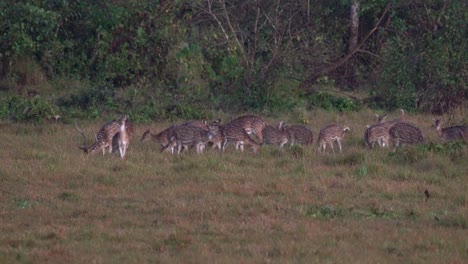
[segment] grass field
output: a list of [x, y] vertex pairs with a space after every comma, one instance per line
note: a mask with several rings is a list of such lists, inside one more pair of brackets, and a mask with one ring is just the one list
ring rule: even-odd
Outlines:
[[[428, 144], [422, 147], [407, 146], [395, 152], [388, 149], [367, 150], [363, 145], [362, 138], [365, 126], [373, 119], [370, 111], [345, 114], [325, 113], [308, 113], [316, 141], [319, 128], [330, 122], [348, 123], [352, 131], [345, 139], [343, 154], [318, 154], [317, 146], [288, 148], [281, 152], [275, 146], [264, 146], [256, 156], [248, 147], [245, 153], [236, 152], [231, 145], [223, 155], [210, 149], [200, 156], [192, 152], [180, 156], [161, 153], [155, 143], [138, 141], [148, 126], [155, 132], [166, 127], [169, 123], [137, 126], [126, 161], [119, 160], [118, 154], [88, 157], [75, 146], [82, 140], [72, 124], [51, 124], [35, 125], [0, 123], [0, 263], [159, 263], [291, 263], [468, 263], [468, 152], [465, 144]], [[422, 128], [429, 142], [440, 143], [435, 131], [430, 125], [430, 116], [410, 115], [409, 119]], [[101, 121], [81, 124], [89, 137], [100, 128]], [[298, 123], [297, 116], [284, 117], [287, 123]], [[277, 122], [278, 118], [265, 118], [270, 122]], [[431, 196], [427, 199], [424, 193], [426, 189]]]

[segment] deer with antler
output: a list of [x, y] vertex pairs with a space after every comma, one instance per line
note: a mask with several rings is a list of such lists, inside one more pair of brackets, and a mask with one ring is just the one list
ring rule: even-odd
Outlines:
[[127, 122], [128, 116], [124, 116], [119, 122], [113, 121], [108, 122], [103, 125], [95, 136], [95, 142], [90, 145], [87, 144], [87, 140], [83, 130], [79, 128], [75, 121], [76, 130], [83, 136], [84, 140], [84, 145], [78, 145], [76, 146], [86, 153], [92, 155], [96, 153], [101, 149], [104, 156], [108, 149], [108, 153], [112, 153], [113, 147], [113, 142], [115, 142], [116, 137], [119, 137], [121, 130], [120, 122], [125, 119], [124, 123], [126, 135], [128, 138], [131, 136], [133, 128], [129, 127], [129, 122]]

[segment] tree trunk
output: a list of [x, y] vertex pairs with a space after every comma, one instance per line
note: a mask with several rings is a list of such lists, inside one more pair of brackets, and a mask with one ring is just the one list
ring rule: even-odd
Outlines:
[[351, 26], [349, 44], [348, 51], [349, 53], [353, 52], [356, 48], [358, 43], [359, 23], [359, 14], [358, 16], [359, 8], [359, 4], [358, 0], [353, 0], [352, 3], [350, 13], [350, 18]]
[[[302, 89], [306, 89], [308, 85], [309, 85], [313, 82], [319, 77], [329, 73], [346, 64], [349, 59], [353, 57], [353, 56], [364, 44], [371, 35], [375, 33], [385, 18], [387, 13], [391, 6], [388, 2], [379, 19], [376, 23], [374, 27], [362, 38], [360, 42], [358, 42], [358, 33], [355, 34], [356, 38], [356, 43], [353, 48], [350, 42], [348, 52], [340, 59], [335, 63], [330, 66], [325, 68], [320, 71], [311, 74], [302, 82], [300, 86]], [[356, 14], [357, 15], [359, 9], [359, 5], [358, 0], [353, 0], [352, 8], [354, 7], [354, 3], [357, 3]], [[357, 17], [357, 22], [356, 31], [358, 28], [359, 21]]]

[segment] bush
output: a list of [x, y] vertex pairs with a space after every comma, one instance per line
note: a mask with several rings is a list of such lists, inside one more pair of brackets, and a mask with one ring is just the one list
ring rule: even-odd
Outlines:
[[326, 92], [314, 92], [307, 96], [307, 101], [310, 107], [314, 108], [318, 108], [330, 111], [346, 112], [357, 111], [362, 108], [362, 104], [358, 101], [354, 99], [347, 97], [340, 97], [332, 95]]
[[9, 119], [18, 122], [38, 122], [52, 119], [58, 113], [58, 109], [55, 104], [44, 99], [39, 96], [36, 96], [32, 98], [24, 98], [16, 96], [11, 96], [0, 102], [0, 117]]

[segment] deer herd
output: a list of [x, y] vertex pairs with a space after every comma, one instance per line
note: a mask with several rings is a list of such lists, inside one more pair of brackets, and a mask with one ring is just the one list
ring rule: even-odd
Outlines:
[[[229, 144], [233, 144], [237, 150], [244, 151], [244, 145], [250, 146], [254, 153], [258, 152], [261, 145], [266, 144], [278, 145], [281, 150], [287, 143], [291, 146], [296, 144], [307, 145], [312, 145], [314, 140], [313, 132], [307, 127], [302, 125], [287, 125], [282, 121], [276, 126], [269, 125], [260, 117], [253, 115], [244, 115], [222, 125], [220, 120], [215, 120], [210, 122], [198, 120], [189, 121], [178, 125], [173, 125], [154, 135], [148, 128], [143, 134], [140, 141], [153, 141], [161, 146], [161, 152], [166, 151], [178, 154], [185, 150], [187, 153], [192, 146], [198, 154], [202, 153], [207, 145], [211, 145], [215, 149], [224, 152]], [[395, 149], [403, 144], [416, 144], [425, 142], [425, 138], [420, 128], [405, 119], [404, 111], [400, 109], [400, 117], [391, 121], [385, 121], [386, 115], [376, 115], [376, 124], [368, 125], [364, 135], [364, 142], [367, 147], [374, 148], [376, 144], [382, 147], [389, 147], [391, 141]], [[84, 145], [78, 147], [86, 153], [91, 155], [101, 151], [105, 154], [106, 150], [110, 153], [118, 149], [121, 158], [124, 159], [133, 134], [134, 127], [126, 114], [117, 121], [111, 121], [104, 124], [95, 136], [94, 144], [88, 145], [83, 131], [75, 124], [77, 129], [84, 139]], [[335, 141], [341, 153], [346, 133], [350, 131], [350, 127], [336, 124], [330, 124], [321, 129], [318, 135], [318, 148], [319, 152], [326, 152], [327, 144], [334, 153]], [[441, 128], [442, 120], [433, 118], [434, 127], [442, 141], [460, 141], [468, 142], [468, 126], [456, 126]]]

